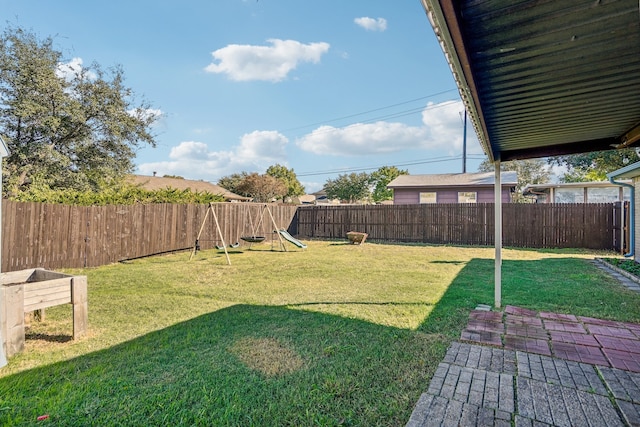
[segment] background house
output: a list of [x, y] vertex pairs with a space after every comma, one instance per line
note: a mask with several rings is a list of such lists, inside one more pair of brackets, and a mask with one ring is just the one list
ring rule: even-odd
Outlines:
[[147, 190], [156, 190], [170, 188], [181, 190], [189, 189], [195, 192], [207, 192], [213, 194], [224, 196], [226, 201], [250, 201], [251, 198], [238, 195], [212, 183], [200, 180], [191, 180], [176, 178], [136, 175], [129, 175], [126, 181], [134, 185], [138, 185]]
[[[387, 188], [394, 190], [394, 204], [450, 203], [494, 203], [494, 188], [495, 176], [494, 172], [481, 173], [434, 174], [418, 175], [400, 175], [389, 183]], [[510, 171], [501, 172], [502, 199], [503, 203], [510, 203], [517, 184], [517, 173]]]
[[315, 204], [316, 200], [316, 196], [313, 194], [306, 194], [298, 196], [294, 196], [290, 198], [290, 202], [297, 205], [310, 205]]
[[[630, 200], [630, 189], [610, 183], [611, 182], [603, 182], [552, 183], [540, 184], [528, 184], [523, 190], [523, 195], [534, 199], [536, 203], [611, 203]], [[626, 183], [631, 183], [631, 181], [622, 181]]]
[[340, 201], [336, 199], [329, 199], [325, 190], [323, 189], [322, 189], [318, 191], [310, 194], [315, 197], [314, 204], [340, 204]]

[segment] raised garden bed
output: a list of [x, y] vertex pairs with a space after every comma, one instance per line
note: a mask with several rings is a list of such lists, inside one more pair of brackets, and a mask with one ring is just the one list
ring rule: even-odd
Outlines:
[[24, 349], [25, 339], [25, 315], [32, 312], [42, 310], [49, 307], [70, 303], [73, 307], [73, 339], [78, 338], [86, 333], [88, 322], [87, 289], [87, 276], [72, 276], [39, 268], [3, 273], [0, 283], [0, 292], [2, 292], [2, 316], [0, 323], [5, 341], [5, 348], [7, 356], [11, 356], [20, 352]]

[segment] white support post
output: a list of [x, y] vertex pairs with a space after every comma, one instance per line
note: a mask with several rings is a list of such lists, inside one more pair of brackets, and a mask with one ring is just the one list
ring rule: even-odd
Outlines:
[[495, 308], [498, 309], [501, 307], [501, 277], [502, 255], [502, 190], [501, 185], [500, 160], [494, 162], [495, 174], [494, 192], [495, 198], [495, 262], [495, 282], [494, 286]]

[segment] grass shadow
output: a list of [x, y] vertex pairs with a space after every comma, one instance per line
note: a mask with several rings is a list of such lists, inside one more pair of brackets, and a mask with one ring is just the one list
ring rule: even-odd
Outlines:
[[298, 303], [286, 304], [285, 307], [301, 307], [319, 305], [364, 305], [383, 306], [387, 305], [392, 306], [409, 306], [413, 305], [420, 306], [430, 306], [430, 304], [423, 302], [401, 302], [387, 301], [379, 302], [371, 301], [373, 302], [359, 301], [313, 301], [315, 302]]
[[36, 333], [31, 333], [27, 331], [25, 334], [25, 340], [38, 341], [42, 341], [56, 343], [65, 343], [69, 342], [73, 340], [73, 335], [54, 334]]
[[[376, 325], [368, 322], [319, 313], [268, 306], [235, 305], [143, 336], [134, 340], [84, 356], [0, 378], [0, 425], [34, 425], [38, 416], [46, 414], [54, 425], [403, 425], [437, 365], [433, 353], [445, 351], [447, 343], [442, 337]], [[393, 383], [378, 380], [381, 378], [396, 378]]]

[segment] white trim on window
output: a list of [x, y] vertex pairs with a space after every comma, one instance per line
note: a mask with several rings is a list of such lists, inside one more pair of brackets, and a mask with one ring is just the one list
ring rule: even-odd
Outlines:
[[458, 192], [458, 203], [477, 203], [477, 192]]
[[419, 203], [422, 204], [430, 204], [437, 203], [437, 192], [420, 192], [419, 195]]

